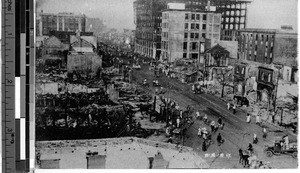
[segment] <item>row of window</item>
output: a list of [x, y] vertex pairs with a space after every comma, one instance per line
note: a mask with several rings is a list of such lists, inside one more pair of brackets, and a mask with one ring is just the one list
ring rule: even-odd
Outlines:
[[244, 16], [246, 14], [246, 10], [244, 9], [240, 10], [230, 11], [229, 10], [225, 12], [223, 12], [223, 16], [224, 15], [230, 16], [228, 15], [235, 16]]
[[[196, 14], [192, 13], [193, 14], [186, 13], [185, 16], [185, 20], [195, 20], [200, 21], [200, 14]], [[207, 17], [207, 15], [205, 14], [202, 15], [202, 20], [205, 21]]]
[[245, 22], [245, 18], [243, 17], [229, 17], [231, 18], [227, 17], [226, 18], [222, 18], [221, 21], [223, 23], [244, 23]]
[[168, 38], [168, 32], [162, 32], [162, 37]]
[[162, 28], [169, 28], [169, 23], [162, 23]]
[[[192, 30], [199, 30], [200, 28], [200, 24], [196, 23], [191, 23], [190, 28]], [[189, 23], [185, 23], [185, 28], [183, 29], [188, 30], [189, 30]], [[205, 30], [206, 28], [206, 24], [202, 24], [202, 30]]]
[[[199, 43], [197, 42], [190, 42], [189, 49], [190, 50], [192, 50], [197, 51], [199, 46]], [[187, 50], [188, 44], [188, 42], [184, 42], [183, 45], [183, 50]]]

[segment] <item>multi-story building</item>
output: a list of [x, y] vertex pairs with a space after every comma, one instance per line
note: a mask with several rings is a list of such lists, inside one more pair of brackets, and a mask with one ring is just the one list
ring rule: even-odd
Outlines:
[[161, 40], [161, 35], [160, 37], [161, 29], [161, 10], [166, 9], [166, 5], [165, 0], [136, 0], [134, 3], [134, 16], [135, 14], [134, 23], [136, 24], [135, 47], [135, 52], [144, 55], [148, 57], [155, 58], [160, 56]]
[[82, 14], [77, 15], [73, 13], [60, 13], [56, 14], [50, 13], [44, 13], [43, 12], [39, 13], [38, 12], [36, 26], [37, 24], [37, 36], [49, 35], [50, 31], [71, 31], [75, 32], [78, 30], [82, 32], [85, 32], [86, 22], [86, 16]]
[[221, 30], [221, 40], [236, 40], [238, 30], [246, 27], [246, 23], [247, 5], [252, 2], [250, 1], [252, 0], [170, 0], [167, 2], [185, 3], [186, 9], [193, 10], [215, 10], [215, 12], [220, 13], [222, 14], [222, 18], [221, 23], [222, 23]]
[[162, 12], [162, 50], [161, 59], [167, 61], [172, 62], [178, 59], [185, 58], [189, 58], [200, 61], [200, 54], [205, 52], [205, 38], [212, 40], [211, 45], [215, 42], [220, 40], [221, 18], [221, 14], [207, 11], [182, 10], [176, 9], [168, 9]]
[[[241, 29], [239, 39], [238, 62], [235, 66], [234, 80], [236, 88], [236, 92], [239, 94], [246, 95], [248, 91], [256, 90], [257, 94], [257, 101], [268, 101], [271, 105], [275, 105], [278, 92], [285, 84], [289, 84], [290, 87], [297, 82], [297, 33], [280, 30], [260, 29]], [[290, 94], [294, 93], [292, 90]]]
[[237, 30], [241, 29], [246, 27], [246, 23], [247, 5], [252, 1], [246, 0], [210, 0], [212, 1], [204, 0], [136, 0], [134, 3], [134, 22], [136, 25], [136, 31], [135, 52], [136, 52], [149, 57], [156, 58], [160, 57], [161, 49], [161, 31], [162, 11], [167, 9], [167, 3], [184, 3], [186, 7], [186, 10], [196, 10], [205, 11], [206, 9], [211, 10], [215, 10], [215, 12], [222, 14], [221, 24], [221, 40], [236, 40], [237, 34]]

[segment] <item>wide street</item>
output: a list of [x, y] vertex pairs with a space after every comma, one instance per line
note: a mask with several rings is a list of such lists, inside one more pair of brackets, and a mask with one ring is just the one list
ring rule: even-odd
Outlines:
[[[187, 131], [184, 142], [184, 145], [194, 148], [198, 153], [204, 157], [211, 166], [211, 168], [242, 168], [241, 164], [238, 163], [239, 159], [238, 150], [241, 148], [246, 149], [250, 142], [254, 148], [254, 152], [258, 159], [262, 161], [269, 162], [272, 168], [297, 168], [297, 159], [292, 158], [292, 156], [288, 155], [273, 156], [272, 158], [267, 157], [263, 151], [265, 145], [273, 145], [276, 138], [281, 137], [285, 132], [280, 131], [276, 127], [269, 124], [265, 124], [268, 130], [267, 140], [262, 138], [262, 128], [255, 124], [255, 117], [252, 117], [250, 124], [246, 122], [246, 113], [239, 109], [237, 109], [237, 113], [233, 114], [231, 110], [227, 110], [227, 106], [225, 102], [215, 96], [208, 94], [199, 94], [195, 95], [191, 90], [191, 86], [180, 82], [179, 80], [167, 78], [164, 74], [159, 78], [157, 78], [162, 86], [168, 90], [164, 95], [164, 97], [170, 98], [176, 101], [179, 105], [181, 109], [185, 109], [187, 105], [190, 105], [194, 110], [199, 110], [200, 115], [208, 114], [208, 119], [217, 121], [220, 116], [225, 124], [224, 130], [218, 130], [212, 137], [214, 142], [205, 153], [201, 149], [203, 140], [197, 136], [198, 128], [203, 126], [210, 130], [210, 127], [204, 124], [203, 121], [195, 120], [195, 122]], [[151, 86], [154, 79], [154, 72], [149, 70], [148, 65], [144, 65], [141, 70], [135, 70], [133, 74], [135, 80], [139, 85], [146, 78], [150, 84], [150, 88], [144, 88], [153, 93], [155, 89]], [[217, 145], [216, 138], [219, 132], [226, 141], [220, 146]], [[253, 144], [253, 137], [254, 133], [257, 134], [259, 140], [258, 144]], [[293, 138], [290, 134], [290, 139]], [[195, 115], [195, 111], [194, 111], [193, 115]]]

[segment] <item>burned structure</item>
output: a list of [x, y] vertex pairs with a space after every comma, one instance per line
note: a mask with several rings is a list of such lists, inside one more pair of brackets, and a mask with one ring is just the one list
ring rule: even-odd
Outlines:
[[[290, 32], [285, 30], [251, 29], [244, 29], [240, 31], [238, 58], [238, 62], [235, 66], [234, 78], [236, 89], [236, 94], [244, 95], [245, 96], [253, 90], [257, 92], [257, 101], [265, 101], [269, 103], [270, 108], [275, 108], [277, 99], [286, 95], [292, 95], [297, 97], [297, 77], [298, 73], [297, 64], [297, 33]], [[284, 102], [289, 102], [287, 98]], [[291, 99], [290, 102], [294, 102]]]

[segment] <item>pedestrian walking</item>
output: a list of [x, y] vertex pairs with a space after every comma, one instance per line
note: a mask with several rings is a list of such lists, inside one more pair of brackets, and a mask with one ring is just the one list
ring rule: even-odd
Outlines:
[[183, 112], [184, 111], [180, 110], [180, 118], [183, 118]]
[[202, 131], [201, 127], [199, 127], [197, 135], [200, 137], [201, 135], [202, 137]]
[[227, 108], [229, 111], [231, 107], [231, 103], [228, 102], [227, 104]]
[[213, 120], [210, 125], [211, 127], [211, 132], [214, 132], [215, 128], [215, 122]]
[[261, 119], [259, 118], [261, 118], [259, 113], [258, 115], [257, 113], [256, 118], [256, 124], [260, 125], [261, 123]]
[[198, 110], [196, 113], [196, 118], [197, 120], [200, 116], [200, 114]]
[[206, 113], [203, 118], [203, 121], [206, 122], [207, 122], [207, 120], [208, 118]]
[[267, 131], [265, 127], [263, 129], [263, 138], [266, 139], [267, 135]]
[[219, 133], [217, 137], [218, 146], [220, 146], [224, 141], [222, 138], [221, 134]]
[[249, 113], [247, 113], [246, 120], [247, 123], [250, 123], [251, 121], [251, 117]]
[[256, 134], [254, 134], [253, 139], [253, 144], [257, 144], [258, 143], [258, 139]]
[[176, 121], [177, 125], [177, 128], [179, 128], [180, 124], [180, 117], [178, 117]]
[[202, 146], [202, 151], [205, 151], [203, 152], [207, 151], [207, 148], [206, 143], [207, 142], [203, 141]]
[[253, 151], [253, 147], [251, 143], [250, 142], [247, 148], [248, 152], [249, 150], [250, 156]]
[[237, 113], [236, 112], [236, 104], [234, 104], [233, 107], [233, 114]]
[[192, 92], [195, 93], [195, 85], [193, 83], [192, 88]]

